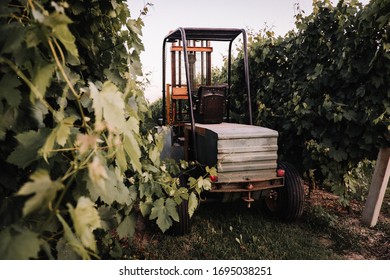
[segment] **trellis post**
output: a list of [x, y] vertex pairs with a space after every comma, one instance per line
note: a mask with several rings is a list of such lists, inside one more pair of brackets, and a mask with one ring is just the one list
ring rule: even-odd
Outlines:
[[362, 215], [362, 222], [366, 225], [370, 227], [374, 227], [377, 223], [380, 211], [388, 183], [390, 174], [390, 147], [388, 148], [381, 148], [379, 152], [373, 176], [370, 187], [369, 192]]

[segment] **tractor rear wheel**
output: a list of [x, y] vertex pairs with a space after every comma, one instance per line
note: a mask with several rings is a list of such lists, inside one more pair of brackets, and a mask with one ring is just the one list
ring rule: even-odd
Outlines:
[[266, 212], [271, 215], [279, 218], [284, 221], [289, 222], [295, 221], [297, 219], [302, 215], [304, 203], [304, 190], [303, 181], [295, 168], [291, 164], [280, 162], [278, 165], [278, 169], [282, 169], [285, 170], [285, 184], [283, 187], [272, 189], [269, 196], [264, 200], [264, 204]]
[[177, 206], [177, 210], [179, 215], [179, 222], [174, 221], [172, 227], [172, 233], [177, 236], [181, 236], [186, 235], [190, 233], [190, 218], [188, 212], [188, 202], [187, 200], [183, 200], [181, 204]]
[[[177, 206], [177, 210], [179, 217], [179, 222], [174, 221], [172, 227], [172, 233], [177, 236], [181, 236], [189, 234], [191, 229], [191, 222], [188, 210], [188, 200], [182, 200], [181, 204]], [[178, 177], [180, 178], [180, 183], [181, 187], [187, 187], [187, 183], [186, 176], [181, 175], [183, 176]]]

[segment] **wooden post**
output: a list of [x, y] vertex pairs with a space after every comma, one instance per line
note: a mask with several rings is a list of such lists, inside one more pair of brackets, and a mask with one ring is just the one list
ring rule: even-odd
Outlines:
[[377, 223], [381, 207], [384, 197], [386, 189], [388, 184], [390, 173], [390, 148], [381, 148], [379, 152], [376, 164], [367, 199], [362, 215], [362, 222], [366, 225], [370, 227], [374, 227]]

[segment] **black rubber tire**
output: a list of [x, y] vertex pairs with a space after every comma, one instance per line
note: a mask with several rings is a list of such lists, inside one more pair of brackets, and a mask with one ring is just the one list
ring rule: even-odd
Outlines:
[[181, 204], [177, 206], [177, 209], [179, 217], [179, 222], [174, 221], [172, 227], [172, 233], [177, 236], [181, 236], [189, 234], [191, 230], [191, 221], [188, 212], [188, 202], [187, 200], [183, 200]]
[[[181, 236], [189, 234], [191, 231], [191, 222], [190, 217], [188, 211], [188, 200], [182, 200], [181, 204], [177, 206], [177, 210], [179, 218], [179, 222], [173, 221], [173, 224], [171, 228], [172, 230], [172, 234], [177, 236]], [[181, 187], [186, 187], [187, 185], [187, 181], [185, 176], [180, 176], [180, 181]]]
[[285, 183], [284, 187], [276, 188], [272, 190], [275, 194], [272, 199], [271, 197], [264, 200], [264, 206], [267, 213], [273, 216], [277, 217], [286, 222], [292, 222], [296, 220], [301, 216], [303, 212], [304, 200], [304, 190], [303, 181], [297, 171], [292, 165], [288, 163], [280, 162], [278, 165], [278, 169], [285, 169]]

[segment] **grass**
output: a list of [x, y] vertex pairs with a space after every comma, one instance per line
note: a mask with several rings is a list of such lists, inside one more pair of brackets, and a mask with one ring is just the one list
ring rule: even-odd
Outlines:
[[270, 218], [257, 208], [248, 209], [243, 203], [228, 204], [212, 203], [201, 205], [200, 209], [194, 215], [191, 235], [179, 237], [164, 235], [157, 232], [148, 237], [148, 242], [143, 242], [138, 239], [133, 246], [131, 254], [132, 258], [143, 259], [277, 259], [281, 260], [288, 259], [339, 259], [338, 255], [331, 250], [328, 243], [324, 239], [318, 237], [324, 234], [318, 231], [316, 226], [308, 226], [303, 222], [310, 217], [304, 217], [300, 222], [289, 224]]
[[299, 220], [293, 223], [284, 223], [266, 215], [257, 204], [248, 209], [244, 203], [237, 202], [228, 204], [218, 203], [203, 203], [195, 213], [192, 219], [192, 229], [191, 234], [179, 237], [161, 233], [153, 222], [142, 224], [141, 230], [137, 232], [132, 242], [120, 250], [118, 257], [122, 259], [172, 259], [189, 260], [193, 259], [212, 260], [217, 259], [289, 260], [368, 259], [390, 259], [390, 194], [390, 188], [388, 188], [378, 224], [375, 228], [368, 228], [363, 226], [360, 221], [364, 202], [358, 201], [351, 203], [349, 210], [341, 207], [336, 196], [325, 190], [317, 190], [306, 200], [304, 214]]

